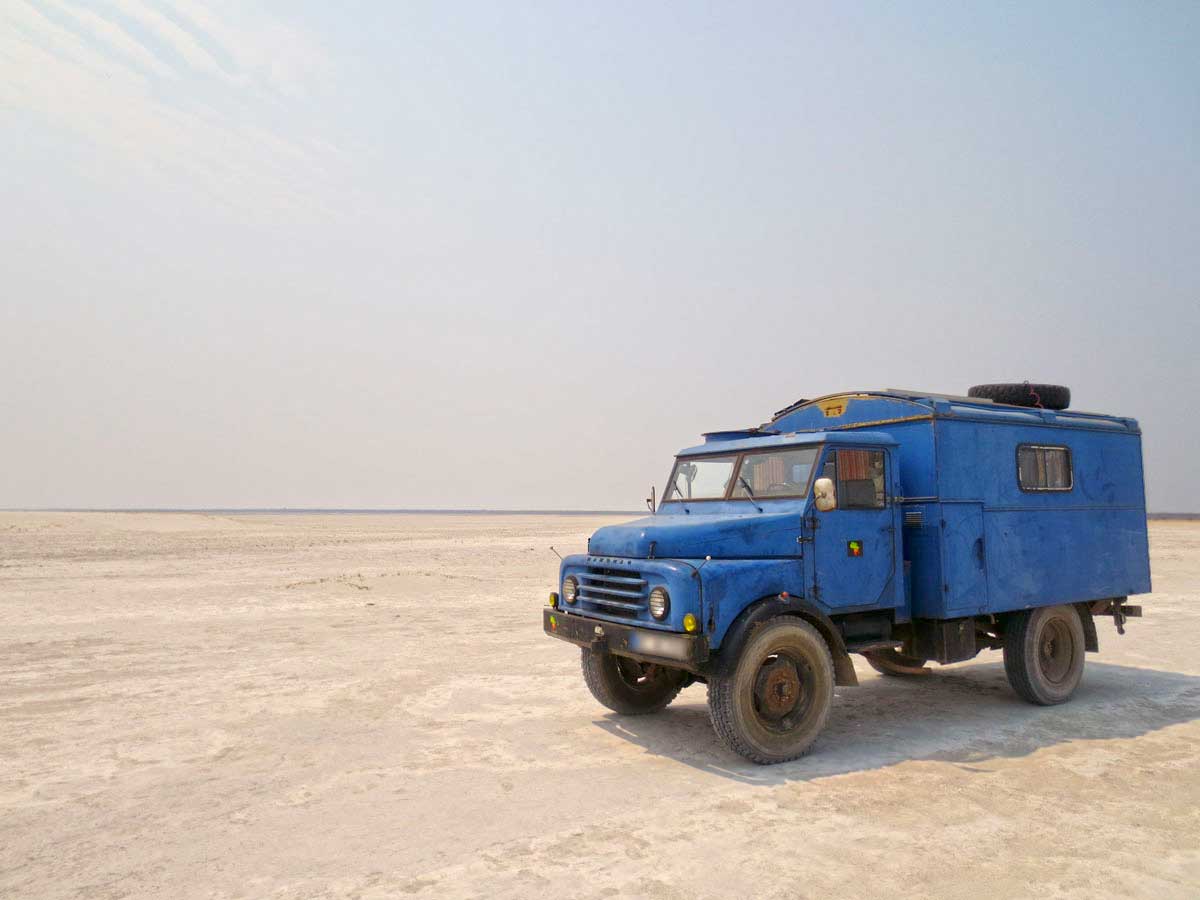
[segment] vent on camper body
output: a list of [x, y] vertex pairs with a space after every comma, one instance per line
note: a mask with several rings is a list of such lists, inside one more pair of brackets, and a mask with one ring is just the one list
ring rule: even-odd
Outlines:
[[923, 509], [920, 508], [906, 509], [903, 517], [905, 526], [914, 527], [919, 527], [923, 525]]

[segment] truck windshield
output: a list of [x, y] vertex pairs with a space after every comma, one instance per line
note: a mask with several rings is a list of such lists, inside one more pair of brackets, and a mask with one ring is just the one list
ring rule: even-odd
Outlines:
[[677, 459], [663, 498], [664, 502], [703, 500], [797, 497], [805, 496], [819, 447], [804, 447], [718, 456], [682, 458]]
[[722, 499], [726, 495], [737, 458], [736, 454], [727, 456], [677, 460], [664, 495], [664, 502], [715, 499]]
[[748, 498], [752, 492], [753, 498], [790, 497], [802, 496], [806, 494], [810, 475], [818, 452], [816, 446], [772, 452], [748, 453], [743, 455], [737, 478], [734, 483], [732, 498]]

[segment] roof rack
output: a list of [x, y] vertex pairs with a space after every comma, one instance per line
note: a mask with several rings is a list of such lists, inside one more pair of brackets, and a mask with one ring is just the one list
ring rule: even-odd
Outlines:
[[803, 398], [798, 400], [786, 407], [772, 414], [772, 420], [776, 419], [790, 412], [811, 401], [807, 398]]
[[983, 404], [994, 404], [993, 400], [986, 398], [932, 392], [893, 388], [885, 388], [881, 393], [895, 394], [912, 398], [932, 398]]

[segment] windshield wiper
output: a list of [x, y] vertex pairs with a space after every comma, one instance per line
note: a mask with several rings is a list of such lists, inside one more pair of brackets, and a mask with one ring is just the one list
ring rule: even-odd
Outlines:
[[677, 482], [673, 482], [671, 487], [678, 496], [679, 500], [684, 510], [685, 514], [690, 514], [690, 510], [687, 507], [686, 502], [687, 502]]
[[747, 498], [756, 509], [762, 514], [763, 509], [755, 500], [753, 492], [750, 486], [744, 477], [739, 476], [739, 482], [744, 487], [747, 494]]

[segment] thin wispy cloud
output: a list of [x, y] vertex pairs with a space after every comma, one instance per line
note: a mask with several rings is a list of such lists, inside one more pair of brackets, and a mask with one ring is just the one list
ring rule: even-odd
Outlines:
[[74, 23], [90, 37], [105, 45], [125, 61], [155, 76], [169, 78], [177, 74], [174, 69], [134, 37], [121, 25], [96, 13], [92, 10], [61, 0], [43, 0], [43, 8]]
[[154, 5], [140, 0], [113, 0], [109, 5], [85, 5], [69, 0], [14, 0], [0, 5], [0, 103], [81, 140], [114, 163], [154, 179], [177, 182], [229, 205], [262, 211], [320, 205], [321, 176], [337, 162], [327, 145], [304, 132], [304, 115], [287, 115], [286, 104], [302, 107], [308, 72], [328, 66], [316, 43], [292, 25], [230, 7], [227, 16], [192, 3]]
[[195, 35], [182, 27], [170, 16], [139, 0], [113, 0], [115, 8], [123, 15], [150, 34], [161, 45], [197, 72], [221, 78], [229, 78], [236, 80], [235, 76], [224, 69], [217, 60], [200, 42]]
[[[51, 81], [58, 72], [55, 63], [74, 70], [80, 70], [122, 88], [143, 84], [145, 75], [109, 51], [108, 46], [79, 29], [70, 27], [45, 10], [23, 0], [14, 0], [0, 5], [0, 19], [7, 27], [0, 29], [0, 54], [5, 61], [1, 82], [16, 105], [23, 89], [34, 83]], [[52, 68], [34, 69], [28, 66], [31, 57]]]
[[223, 9], [224, 16], [214, 13], [212, 7], [190, 0], [175, 0], [171, 8], [179, 21], [204, 34], [229, 57], [235, 72], [244, 74], [256, 87], [294, 96], [301, 94], [307, 85], [328, 73], [330, 61], [314, 39], [303, 30], [283, 21], [262, 15], [245, 4], [234, 4]]

